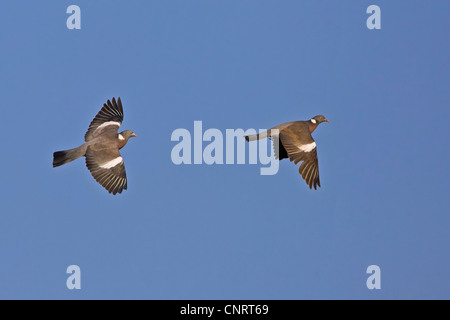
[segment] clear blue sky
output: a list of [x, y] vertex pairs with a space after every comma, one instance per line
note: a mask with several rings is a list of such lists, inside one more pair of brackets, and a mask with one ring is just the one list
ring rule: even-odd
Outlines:
[[[264, 1], [258, 0], [190, 1], [36, 1], [3, 1], [0, 16], [0, 86], [2, 130], [0, 225], [0, 298], [30, 299], [380, 299], [450, 298], [449, 131], [450, 79], [448, 1]], [[193, 131], [194, 120], [202, 120], [204, 128], [267, 128], [287, 121], [308, 119], [322, 113], [331, 121], [313, 132], [318, 146], [322, 189], [310, 191], [293, 164], [284, 159], [276, 176], [260, 176], [258, 165], [174, 165], [171, 160], [171, 132], [179, 127]], [[122, 129], [132, 129], [139, 135], [123, 149], [130, 189], [113, 198], [93, 180], [82, 159], [58, 169], [52, 169], [52, 152], [82, 145], [86, 128], [105, 100], [121, 96], [126, 116]], [[66, 288], [66, 267], [79, 264], [82, 272], [82, 290], [73, 292]], [[66, 29], [66, 8], [72, 4], [80, 5], [82, 30]], [[367, 6], [377, 4], [382, 10], [382, 30], [367, 30]], [[382, 290], [371, 291], [366, 288], [367, 266], [380, 265]]]

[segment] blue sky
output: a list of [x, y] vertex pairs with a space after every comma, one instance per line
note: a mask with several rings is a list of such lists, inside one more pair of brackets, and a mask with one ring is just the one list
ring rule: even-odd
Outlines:
[[[143, 1], [22, 1], [4, 1], [0, 15], [0, 84], [2, 131], [0, 226], [0, 299], [450, 299], [449, 170], [448, 128], [450, 93], [448, 2], [442, 1], [268, 1]], [[175, 143], [170, 140], [173, 129], [184, 128], [193, 131], [194, 120], [202, 120], [204, 129], [267, 128], [287, 121], [304, 120], [323, 113], [331, 122], [320, 126], [313, 134], [318, 146], [322, 189], [310, 191], [291, 162], [283, 159], [277, 176], [260, 176], [258, 165], [173, 165], [170, 155]], [[121, 196], [111, 196], [93, 180], [82, 159], [57, 169], [52, 169], [52, 152], [81, 145], [88, 125], [106, 99], [121, 96], [126, 114], [122, 129], [132, 129], [139, 135], [122, 150], [130, 187]], [[82, 290], [71, 291], [66, 288], [66, 267], [74, 264], [81, 267]], [[81, 30], [66, 29], [66, 8], [73, 3], [81, 7]], [[381, 7], [382, 30], [368, 30], [366, 8], [373, 3]], [[372, 264], [381, 267], [381, 290], [366, 289], [366, 268]]]

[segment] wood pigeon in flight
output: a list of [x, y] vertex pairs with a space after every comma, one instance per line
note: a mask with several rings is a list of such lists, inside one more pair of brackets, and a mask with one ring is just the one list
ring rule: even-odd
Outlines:
[[125, 146], [131, 137], [136, 137], [136, 133], [128, 129], [118, 134], [118, 130], [122, 123], [123, 119], [123, 109], [121, 99], [116, 100], [112, 97], [112, 101], [108, 100], [90, 124], [89, 128], [85, 135], [85, 143], [81, 146], [74, 149], [63, 151], [59, 151], [54, 153], [53, 167], [58, 167], [68, 163], [81, 157], [86, 157], [86, 165], [89, 170], [96, 181], [100, 184], [110, 193], [114, 195], [127, 189], [127, 180], [125, 167], [123, 159], [120, 154], [119, 150]]
[[[321, 122], [330, 122], [322, 115], [318, 115], [307, 121], [297, 121], [284, 123], [274, 127], [263, 133], [245, 136], [246, 141], [253, 141], [263, 139], [268, 137], [270, 138], [274, 137], [279, 138], [274, 141], [275, 157], [280, 160], [288, 158], [296, 164], [302, 162], [299, 168], [299, 172], [310, 188], [310, 189], [320, 187], [319, 169], [316, 144], [311, 134]], [[278, 143], [278, 149], [276, 146]]]

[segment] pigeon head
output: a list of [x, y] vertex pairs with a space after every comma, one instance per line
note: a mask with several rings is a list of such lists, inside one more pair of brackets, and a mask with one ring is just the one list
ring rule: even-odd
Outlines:
[[321, 115], [318, 115], [314, 117], [310, 120], [313, 124], [319, 124], [323, 122], [328, 122], [330, 121], [326, 119], [325, 116]]
[[129, 130], [126, 130], [120, 133], [120, 135], [126, 140], [127, 140], [132, 137], [137, 137], [137, 136], [133, 131]]

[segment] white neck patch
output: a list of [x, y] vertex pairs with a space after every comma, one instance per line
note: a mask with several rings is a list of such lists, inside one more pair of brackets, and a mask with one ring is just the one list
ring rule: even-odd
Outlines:
[[118, 136], [118, 139], [123, 141], [124, 140], [126, 139], [120, 134]]
[[309, 120], [314, 124], [315, 124], [318, 122], [314, 119]]

